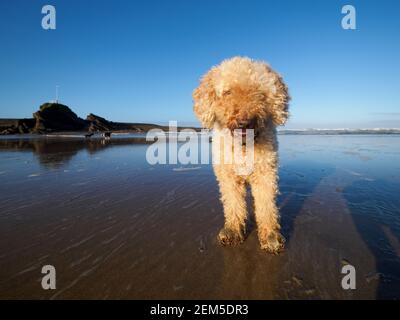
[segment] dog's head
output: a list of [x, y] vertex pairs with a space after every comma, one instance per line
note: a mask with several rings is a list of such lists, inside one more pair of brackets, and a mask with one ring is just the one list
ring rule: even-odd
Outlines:
[[194, 111], [204, 127], [209, 128], [213, 128], [216, 122], [222, 128], [227, 128], [232, 131], [239, 129], [245, 134], [245, 129], [254, 129], [256, 136], [258, 130], [265, 126], [269, 121], [275, 125], [281, 125], [285, 123], [288, 117], [288, 105], [289, 97], [288, 90], [281, 77], [275, 72], [265, 63], [241, 57], [236, 57], [231, 59], [223, 61], [220, 65], [214, 67], [203, 77], [199, 86], [193, 93], [194, 103]]

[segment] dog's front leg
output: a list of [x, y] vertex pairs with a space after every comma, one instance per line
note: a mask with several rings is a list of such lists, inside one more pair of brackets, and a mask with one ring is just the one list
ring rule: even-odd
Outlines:
[[219, 233], [218, 238], [221, 244], [226, 245], [233, 245], [241, 243], [244, 239], [245, 225], [247, 214], [245, 198], [246, 194], [246, 189], [245, 182], [241, 179], [232, 175], [228, 176], [226, 175], [221, 179], [219, 179], [219, 183], [221, 195], [221, 200], [223, 204], [225, 220], [224, 226]]
[[276, 254], [282, 250], [285, 242], [283, 237], [280, 232], [279, 213], [276, 203], [277, 185], [277, 176], [273, 171], [269, 174], [265, 172], [262, 174], [255, 175], [251, 182], [252, 193], [254, 201], [255, 215], [258, 228], [258, 235], [261, 247], [263, 249]]

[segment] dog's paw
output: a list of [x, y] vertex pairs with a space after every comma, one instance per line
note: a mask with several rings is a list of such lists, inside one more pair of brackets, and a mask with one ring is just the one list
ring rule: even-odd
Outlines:
[[243, 235], [238, 232], [232, 230], [230, 229], [224, 228], [222, 229], [221, 229], [218, 235], [218, 239], [221, 244], [225, 246], [230, 245], [237, 245], [243, 242], [245, 240], [244, 239]]
[[274, 254], [278, 254], [283, 251], [284, 247], [285, 241], [284, 237], [277, 231], [273, 231], [275, 232], [270, 232], [267, 236], [262, 238], [260, 236], [260, 244], [262, 249], [265, 250], [270, 253]]

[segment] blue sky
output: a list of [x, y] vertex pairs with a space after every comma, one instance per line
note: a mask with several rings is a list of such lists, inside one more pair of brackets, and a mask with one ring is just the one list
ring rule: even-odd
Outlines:
[[[183, 124], [196, 123], [192, 110], [191, 94], [202, 74], [225, 58], [240, 55], [267, 61], [283, 76], [289, 87], [292, 98], [289, 128], [376, 127], [400, 127], [400, 80], [399, 1], [341, 1], [331, 0], [309, 1], [243, 1], [231, 0], [107, 1], [71, 0], [66, 1], [6, 0], [0, 2], [0, 118], [29, 117], [44, 102], [54, 99], [55, 85], [60, 85], [60, 100], [72, 108], [79, 116], [84, 117], [91, 112], [115, 121], [146, 122], [164, 123], [174, 119]], [[57, 12], [57, 30], [43, 30], [41, 26], [41, 7], [46, 4], [55, 5]], [[343, 30], [341, 26], [341, 7], [351, 3], [357, 11], [357, 30]]]

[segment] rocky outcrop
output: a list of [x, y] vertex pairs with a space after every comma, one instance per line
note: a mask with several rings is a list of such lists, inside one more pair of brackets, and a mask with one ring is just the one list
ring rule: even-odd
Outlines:
[[0, 134], [17, 134], [30, 133], [34, 127], [35, 125], [35, 119], [31, 118], [33, 119], [1, 119], [0, 122]]
[[88, 125], [86, 121], [80, 118], [68, 107], [62, 104], [56, 103], [46, 103], [40, 106], [40, 110], [33, 114], [34, 118], [36, 122], [34, 127], [33, 132], [40, 133], [52, 132], [57, 131], [81, 131], [86, 129]]
[[[143, 125], [145, 126], [145, 124], [139, 124], [126, 123], [114, 122], [106, 120], [106, 119], [91, 113], [87, 116], [86, 120], [89, 124], [88, 130], [91, 132], [103, 131], [126, 131], [143, 132]], [[153, 128], [157, 126], [153, 125], [152, 124]]]
[[109, 122], [103, 118], [90, 114], [87, 120], [85, 120], [77, 116], [68, 106], [57, 103], [45, 103], [40, 106], [38, 111], [33, 114], [33, 118], [29, 119], [0, 119], [0, 134], [6, 135], [9, 134], [36, 133], [66, 132], [69, 131], [106, 131], [110, 130], [107, 124]]
[[[103, 132], [114, 131], [137, 132], [146, 132], [157, 127], [168, 132], [168, 127], [151, 124], [137, 123], [127, 123], [113, 122], [91, 113], [84, 119], [77, 116], [68, 106], [57, 103], [45, 103], [41, 105], [39, 110], [33, 114], [34, 118], [28, 119], [0, 119], [0, 134], [41, 133], [62, 132], [72, 131], [83, 132]], [[179, 130], [184, 128], [177, 128]]]
[[99, 116], [95, 115], [91, 113], [87, 116], [86, 120], [89, 124], [88, 132], [106, 131], [110, 131], [115, 130], [115, 126], [113, 122], [107, 120]]

